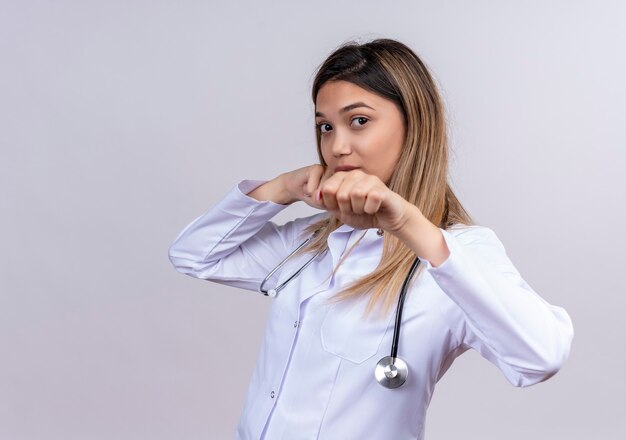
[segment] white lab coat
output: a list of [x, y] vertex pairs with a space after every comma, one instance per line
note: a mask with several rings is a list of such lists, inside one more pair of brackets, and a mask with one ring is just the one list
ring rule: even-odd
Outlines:
[[[451, 254], [441, 265], [434, 267], [424, 258], [421, 263], [426, 267], [408, 290], [403, 312], [398, 355], [408, 363], [409, 375], [404, 385], [395, 389], [383, 388], [374, 378], [374, 368], [379, 359], [390, 354], [395, 313], [384, 319], [361, 319], [367, 300], [351, 300], [329, 305], [322, 302], [346, 284], [372, 271], [380, 260], [383, 239], [375, 229], [359, 230], [343, 224], [328, 239], [329, 251], [321, 255], [272, 300], [263, 340], [236, 432], [235, 439], [304, 440], [423, 439], [425, 415], [436, 384], [457, 357], [471, 347], [498, 367], [512, 385], [524, 387], [546, 380], [558, 371], [569, 354], [573, 333], [572, 321], [566, 311], [545, 301], [523, 279], [508, 257], [502, 244], [491, 229], [481, 226], [464, 226], [441, 231]], [[169, 258], [177, 270], [190, 276], [257, 292], [262, 279], [307, 237], [298, 235], [306, 225], [329, 214], [325, 212], [277, 225], [269, 220], [287, 206], [268, 201], [258, 201], [245, 195], [266, 181], [242, 180], [210, 210], [197, 218], [181, 231], [169, 250]], [[291, 259], [270, 283], [272, 287], [297, 270], [311, 255]], [[331, 280], [327, 278], [345, 250], [365, 234]]]

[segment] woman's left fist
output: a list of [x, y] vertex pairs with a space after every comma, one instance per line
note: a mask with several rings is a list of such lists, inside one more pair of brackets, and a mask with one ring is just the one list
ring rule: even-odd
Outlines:
[[330, 175], [328, 168], [313, 196], [320, 208], [330, 211], [342, 222], [358, 229], [379, 228], [393, 233], [401, 229], [407, 220], [411, 204], [401, 196], [389, 189], [377, 176], [368, 174], [359, 169], [347, 171], [340, 171]]

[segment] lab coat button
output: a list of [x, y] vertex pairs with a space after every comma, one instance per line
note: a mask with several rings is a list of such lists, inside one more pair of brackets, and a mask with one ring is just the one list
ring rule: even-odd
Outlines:
[[275, 396], [275, 392], [273, 391], [271, 391], [270, 396], [272, 398], [276, 397]]
[[295, 321], [294, 324], [294, 328], [298, 327], [301, 323], [300, 321]]

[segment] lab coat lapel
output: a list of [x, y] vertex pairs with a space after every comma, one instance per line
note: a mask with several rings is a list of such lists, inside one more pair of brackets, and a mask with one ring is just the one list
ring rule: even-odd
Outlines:
[[346, 247], [350, 235], [354, 228], [348, 225], [344, 224], [330, 234], [328, 240], [328, 251], [320, 256], [310, 267], [310, 271], [305, 270], [300, 274], [305, 276], [301, 277], [299, 285], [299, 303], [301, 304], [312, 296], [328, 290], [332, 279], [330, 275], [333, 269], [338, 263], [340, 258]]

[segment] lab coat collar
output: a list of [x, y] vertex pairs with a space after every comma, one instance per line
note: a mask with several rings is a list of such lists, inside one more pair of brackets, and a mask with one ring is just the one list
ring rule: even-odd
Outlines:
[[[330, 233], [328, 240], [328, 249], [330, 254], [330, 258], [324, 258], [319, 268], [323, 273], [330, 273], [334, 267], [336, 267], [344, 251], [350, 248], [353, 244], [362, 239], [362, 245], [375, 241], [382, 240], [382, 236], [377, 234], [377, 228], [357, 229], [347, 224], [343, 224]], [[309, 298], [313, 296], [328, 290], [331, 286], [331, 278], [326, 278], [322, 283], [305, 289], [301, 289], [298, 298], [300, 305]], [[304, 277], [304, 283], [308, 282], [305, 277], [312, 276], [310, 272], [303, 272], [301, 277]], [[304, 260], [309, 257], [303, 257]]]
[[347, 224], [343, 224], [340, 226], [332, 232], [351, 232], [356, 229], [355, 228]]
[[[347, 224], [342, 224], [329, 235], [331, 235], [334, 233], [341, 233], [346, 232], [351, 233], [356, 230], [356, 233], [363, 232], [367, 230], [367, 235], [374, 232], [374, 233], [378, 231], [378, 228], [359, 229], [355, 229], [355, 228]], [[377, 236], [381, 238], [383, 237], [379, 236]]]

